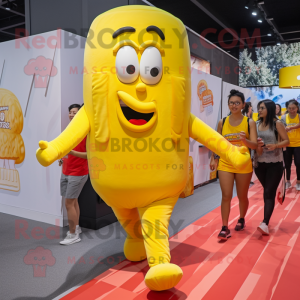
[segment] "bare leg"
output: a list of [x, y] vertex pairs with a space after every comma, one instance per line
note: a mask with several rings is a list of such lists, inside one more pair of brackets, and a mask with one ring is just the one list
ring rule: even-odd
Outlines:
[[238, 199], [239, 199], [240, 214], [240, 218], [245, 218], [248, 208], [249, 204], [248, 195], [249, 186], [252, 175], [252, 173], [249, 173], [245, 174], [235, 174], [236, 186]]
[[233, 192], [234, 180], [235, 175], [236, 174], [223, 171], [219, 171], [219, 177], [222, 194], [221, 212], [222, 218], [223, 226], [228, 226], [228, 221], [230, 213], [231, 205], [231, 201]]
[[65, 203], [67, 211], [69, 226], [69, 230], [71, 234], [73, 234], [75, 233], [76, 225], [78, 221], [77, 212], [76, 213], [75, 203], [77, 199], [76, 198], [72, 199], [66, 198], [65, 201]]
[[75, 225], [79, 225], [80, 210], [78, 202], [78, 199], [75, 199], [75, 208], [77, 215], [77, 221]]

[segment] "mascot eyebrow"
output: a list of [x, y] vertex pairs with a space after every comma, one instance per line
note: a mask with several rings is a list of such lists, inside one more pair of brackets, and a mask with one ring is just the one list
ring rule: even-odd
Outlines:
[[124, 27], [120, 28], [113, 33], [113, 38], [115, 38], [122, 34], [122, 33], [129, 32], [135, 32], [136, 30], [135, 28], [127, 26], [128, 27]]
[[[135, 28], [127, 26], [128, 27], [124, 27], [120, 28], [113, 33], [113, 38], [115, 38], [124, 33], [129, 32], [135, 32], [136, 30]], [[162, 40], [165, 40], [165, 36], [161, 29], [156, 26], [148, 26], [146, 29], [147, 32], [155, 32], [159, 35]]]
[[148, 31], [146, 32], [150, 32], [153, 31], [157, 33], [163, 41], [164, 39], [165, 41], [165, 36], [161, 29], [156, 26], [148, 26], [146, 30]]

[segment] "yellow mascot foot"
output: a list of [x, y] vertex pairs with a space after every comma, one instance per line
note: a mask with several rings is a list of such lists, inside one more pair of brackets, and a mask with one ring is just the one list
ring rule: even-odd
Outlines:
[[150, 289], [154, 291], [161, 291], [170, 289], [177, 285], [181, 279], [183, 275], [183, 273], [180, 267], [174, 264], [160, 264], [155, 266], [150, 268], [150, 269], [146, 275], [145, 279], [145, 283], [149, 289]]
[[145, 259], [147, 257], [143, 239], [135, 239], [129, 238], [127, 237], [125, 241], [124, 248], [124, 253], [126, 258], [131, 261], [141, 261]]

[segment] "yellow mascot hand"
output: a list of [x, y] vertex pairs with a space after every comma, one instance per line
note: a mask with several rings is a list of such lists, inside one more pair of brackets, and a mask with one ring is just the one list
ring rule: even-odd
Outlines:
[[226, 160], [232, 164], [236, 169], [241, 170], [245, 168], [250, 164], [252, 164], [251, 158], [249, 153], [249, 149], [248, 148], [244, 146], [240, 147], [235, 147], [237, 146], [232, 145], [232, 148], [226, 153], [227, 157], [227, 159]]
[[36, 151], [36, 155], [37, 159], [42, 166], [46, 167], [50, 165], [56, 160], [58, 159], [58, 152], [55, 147], [52, 146], [51, 143], [46, 142], [48, 141], [41, 141], [39, 142], [39, 146], [40, 148]]
[[233, 145], [229, 142], [221, 135], [199, 119], [192, 114], [190, 114], [189, 127], [189, 136], [209, 149], [234, 166], [236, 169], [241, 170], [248, 166], [251, 162], [251, 158], [248, 150], [245, 146], [237, 147]]
[[73, 119], [67, 127], [57, 138], [50, 142], [44, 141], [39, 141], [39, 148], [36, 152], [37, 159], [42, 166], [46, 167], [50, 165], [55, 161], [63, 157], [69, 153], [73, 149], [86, 137], [90, 130], [90, 124], [84, 107], [82, 107], [77, 113]]

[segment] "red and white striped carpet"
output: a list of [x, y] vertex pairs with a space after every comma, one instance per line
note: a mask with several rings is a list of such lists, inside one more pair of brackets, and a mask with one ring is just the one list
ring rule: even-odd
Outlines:
[[[232, 237], [226, 242], [218, 241], [217, 236], [221, 228], [221, 220], [220, 207], [214, 210], [187, 227], [170, 239], [172, 262], [178, 264], [182, 269], [184, 274], [180, 283], [174, 288], [168, 291], [160, 292], [152, 292], [144, 285], [144, 277], [149, 268], [146, 261], [139, 263], [132, 263], [126, 260], [60, 299], [71, 299], [140, 300], [144, 299], [153, 300], [165, 299], [180, 300], [188, 299], [193, 300], [205, 299], [210, 300], [220, 299], [224, 300], [269, 299], [275, 300], [290, 299], [300, 299], [300, 194], [295, 187], [288, 189], [284, 205], [277, 203], [269, 226], [270, 230], [270, 236], [263, 236], [256, 230], [263, 218], [263, 189], [257, 180], [249, 192], [250, 207], [246, 218], [246, 229], [241, 232], [235, 232], [234, 227], [239, 216], [238, 198], [233, 198], [230, 222]], [[295, 170], [292, 172], [292, 185], [296, 182]]]

